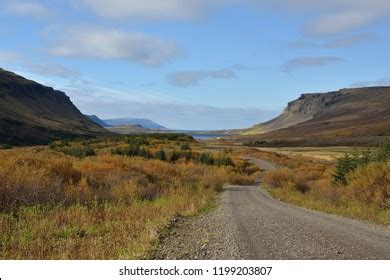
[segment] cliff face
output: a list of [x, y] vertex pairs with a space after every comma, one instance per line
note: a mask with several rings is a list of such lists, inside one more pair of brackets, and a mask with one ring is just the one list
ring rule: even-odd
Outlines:
[[285, 108], [285, 113], [288, 113], [298, 115], [309, 115], [313, 117], [315, 114], [324, 108], [330, 107], [334, 104], [338, 102], [343, 95], [343, 90], [336, 92], [332, 92], [321, 94], [303, 94], [296, 100], [288, 103], [286, 110]]
[[370, 87], [366, 88], [344, 89], [338, 91], [325, 93], [303, 94], [296, 100], [289, 103], [281, 115], [272, 120], [243, 131], [242, 135], [261, 135], [261, 139], [297, 139], [321, 137], [323, 138], [330, 137], [336, 138], [339, 137], [351, 138], [362, 137], [373, 137], [390, 135], [390, 87]]
[[55, 90], [51, 87], [47, 87], [26, 79], [13, 73], [0, 69], [0, 144], [26, 145], [31, 144], [44, 144], [52, 140], [59, 139], [65, 137], [92, 137], [107, 134], [108, 132], [84, 116], [74, 105], [68, 96], [63, 92]]

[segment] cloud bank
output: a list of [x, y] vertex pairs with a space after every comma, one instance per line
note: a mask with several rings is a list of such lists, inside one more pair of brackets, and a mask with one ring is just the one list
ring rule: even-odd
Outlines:
[[137, 0], [81, 0], [80, 2], [85, 6], [91, 9], [98, 15], [106, 18], [122, 20], [127, 19], [142, 18], [156, 20], [193, 20], [203, 16], [220, 7], [240, 2], [237, 0], [167, 0], [163, 1], [159, 0], [145, 0], [141, 1]]
[[278, 10], [284, 13], [306, 15], [311, 14], [302, 27], [302, 32], [307, 35], [322, 36], [328, 36], [347, 32], [372, 23], [390, 14], [390, 1], [384, 0], [330, 0], [324, 1], [302, 0], [275, 0], [273, 1], [261, 0], [168, 0], [164, 1], [156, 0], [81, 0], [76, 3], [91, 10], [98, 15], [102, 17], [119, 20], [140, 18], [144, 19], [159, 20], [192, 20], [203, 17], [219, 9], [236, 4], [244, 5], [251, 9], [251, 8]]
[[17, 1], [19, 0], [9, 1], [7, 0], [2, 3], [0, 3], [0, 7], [5, 13], [22, 16], [31, 16], [37, 18], [47, 17], [50, 16], [51, 12], [47, 7], [40, 3], [35, 1], [36, 2], [30, 1]]
[[345, 60], [341, 58], [337, 57], [334, 57], [322, 56], [320, 57], [310, 57], [296, 58], [288, 61], [284, 64], [282, 66], [282, 70], [287, 73], [289, 73], [296, 70], [304, 68], [318, 67], [325, 66], [331, 64], [344, 62]]
[[67, 57], [101, 59], [122, 59], [149, 66], [157, 66], [174, 59], [178, 58], [181, 54], [180, 48], [174, 43], [141, 33], [131, 32], [127, 32], [111, 29], [86, 27], [82, 28], [78, 27], [75, 27], [62, 30], [56, 30], [53, 32], [49, 32], [49, 46], [48, 51], [51, 55]]
[[165, 77], [170, 85], [176, 87], [184, 87], [199, 86], [200, 82], [208, 79], [220, 80], [224, 80], [239, 79], [238, 71], [248, 70], [248, 67], [241, 65], [234, 65], [234, 66], [226, 68], [215, 70], [193, 70], [181, 71], [169, 74]]

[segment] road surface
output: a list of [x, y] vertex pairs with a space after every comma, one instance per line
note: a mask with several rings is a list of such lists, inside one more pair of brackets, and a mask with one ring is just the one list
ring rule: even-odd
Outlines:
[[[162, 241], [156, 253], [155, 258], [160, 259], [333, 259], [390, 259], [390, 228], [377, 226], [355, 220], [301, 208], [281, 202], [270, 197], [265, 190], [258, 186], [228, 186], [221, 195], [218, 207], [209, 213], [195, 218], [178, 220], [169, 237]], [[275, 169], [275, 165], [265, 161], [248, 159], [257, 164], [262, 169]]]

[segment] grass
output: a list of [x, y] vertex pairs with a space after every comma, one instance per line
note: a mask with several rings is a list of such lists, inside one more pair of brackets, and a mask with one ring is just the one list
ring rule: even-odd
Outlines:
[[262, 147], [257, 149], [264, 150], [262, 151], [276, 152], [280, 154], [288, 155], [292, 155], [309, 157], [322, 160], [328, 160], [330, 161], [335, 160], [340, 157], [347, 152], [352, 152], [356, 149], [361, 150], [365, 149], [361, 147], [353, 147], [335, 146], [333, 147], [292, 147], [270, 148]]
[[[158, 238], [158, 234], [176, 215], [191, 216], [212, 208], [217, 194], [225, 184], [242, 183], [253, 183], [258, 175], [258, 170], [246, 164], [237, 157], [227, 152], [216, 152], [209, 155], [216, 159], [229, 159], [230, 165], [203, 163], [197, 159], [204, 151], [204, 147], [191, 138], [181, 136], [147, 135], [95, 140], [62, 141], [53, 143], [48, 147], [15, 148], [11, 150], [0, 150], [0, 259], [139, 259], [148, 258]], [[132, 156], [112, 154], [112, 150], [127, 147], [129, 145], [141, 147], [153, 155], [163, 150], [166, 158]], [[170, 157], [175, 151], [192, 152], [192, 158], [181, 157], [171, 162]], [[82, 152], [70, 153], [70, 151], [94, 151], [86, 153]], [[185, 150], [181, 151], [184, 142]]]

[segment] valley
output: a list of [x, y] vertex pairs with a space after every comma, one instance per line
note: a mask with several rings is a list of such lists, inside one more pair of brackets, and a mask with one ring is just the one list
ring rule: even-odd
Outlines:
[[133, 118], [101, 119], [95, 115], [83, 115], [73, 104], [67, 94], [44, 86], [2, 69], [0, 75], [0, 227], [0, 259], [9, 259], [284, 259], [371, 259], [390, 258], [388, 245], [390, 218], [390, 179], [389, 100], [390, 87], [350, 89], [322, 94], [307, 94], [290, 103], [279, 117], [248, 129], [217, 131], [172, 131], [150, 120]]

